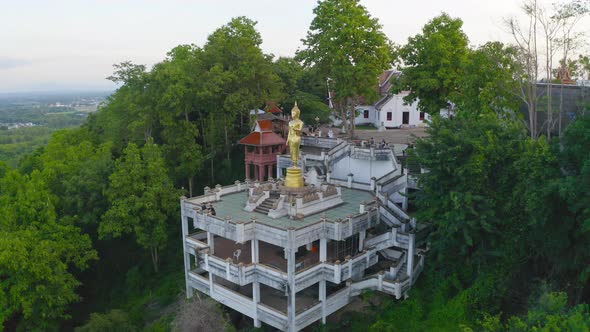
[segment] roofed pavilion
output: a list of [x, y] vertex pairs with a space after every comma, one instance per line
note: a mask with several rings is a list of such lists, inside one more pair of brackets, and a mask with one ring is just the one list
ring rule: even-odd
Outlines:
[[273, 171], [277, 165], [277, 155], [283, 154], [286, 149], [286, 140], [282, 137], [273, 131], [273, 124], [271, 120], [257, 120], [255, 125], [251, 133], [239, 141], [239, 144], [245, 145], [245, 174], [246, 180], [252, 179], [251, 175], [252, 167], [254, 167], [254, 180], [263, 181], [267, 178], [273, 177]]

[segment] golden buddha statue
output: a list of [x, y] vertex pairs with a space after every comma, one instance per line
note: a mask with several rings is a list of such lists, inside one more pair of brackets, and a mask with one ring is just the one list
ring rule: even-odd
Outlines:
[[303, 181], [302, 170], [298, 166], [300, 149], [301, 139], [301, 134], [304, 122], [300, 118], [300, 111], [296, 102], [291, 112], [293, 120], [289, 121], [289, 130], [286, 144], [289, 146], [291, 158], [293, 162], [293, 166], [287, 169], [287, 175], [285, 181], [285, 186], [295, 188], [299, 188], [303, 187]]

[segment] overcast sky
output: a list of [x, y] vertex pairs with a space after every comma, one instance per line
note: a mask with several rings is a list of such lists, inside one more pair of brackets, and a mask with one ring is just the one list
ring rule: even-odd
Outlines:
[[[162, 60], [167, 52], [176, 45], [192, 43], [202, 45], [210, 33], [236, 16], [244, 15], [259, 22], [257, 27], [263, 38], [262, 51], [280, 56], [293, 56], [306, 32], [313, 17], [312, 11], [316, 4], [316, 0], [72, 0], [0, 0], [0, 92], [57, 90], [70, 89], [112, 89], [113, 85], [104, 78], [112, 74], [112, 64], [128, 60], [138, 63], [150, 65]], [[373, 16], [378, 17], [387, 36], [396, 43], [404, 43], [408, 37], [417, 33], [428, 20], [444, 11], [464, 20], [464, 30], [474, 46], [490, 40], [510, 41], [502, 26], [502, 17], [518, 15], [520, 0], [361, 0]], [[552, 1], [539, 0], [547, 5]]]

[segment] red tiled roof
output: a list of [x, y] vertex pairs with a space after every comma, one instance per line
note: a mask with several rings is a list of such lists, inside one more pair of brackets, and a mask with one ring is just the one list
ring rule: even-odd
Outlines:
[[247, 145], [262, 146], [266, 146], [284, 144], [286, 143], [286, 140], [281, 137], [273, 132], [253, 132], [248, 135], [240, 140], [239, 144]]
[[275, 105], [275, 106], [267, 110], [267, 112], [273, 113], [274, 114], [278, 114], [282, 113], [282, 111], [279, 107]]
[[257, 120], [258, 126], [262, 132], [268, 132], [268, 131], [272, 132], [273, 130], [272, 121], [267, 119], [268, 120]]

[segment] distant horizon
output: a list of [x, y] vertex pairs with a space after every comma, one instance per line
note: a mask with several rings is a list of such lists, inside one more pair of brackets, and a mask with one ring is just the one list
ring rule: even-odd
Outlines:
[[[23, 0], [6, 4], [0, 14], [3, 27], [0, 31], [3, 48], [0, 58], [0, 93], [40, 93], [49, 91], [96, 90], [114, 91], [117, 86], [106, 79], [114, 70], [113, 65], [125, 61], [142, 64], [149, 68], [163, 60], [171, 49], [179, 45], [188, 44], [204, 45], [209, 35], [235, 17], [245, 16], [259, 23], [255, 26], [263, 40], [261, 48], [265, 54], [291, 57], [302, 46], [301, 39], [305, 37], [317, 4], [317, 0], [302, 0], [295, 2], [223, 0], [212, 2], [178, 0], [162, 1], [121, 0], [117, 1], [77, 0], [57, 0], [49, 2], [38, 0]], [[361, 0], [361, 4], [380, 22], [383, 31], [391, 41], [400, 44], [407, 42], [407, 38], [421, 32], [422, 27], [430, 20], [443, 12], [464, 21], [463, 30], [469, 38], [470, 45], [480, 45], [488, 41], [512, 42], [511, 37], [501, 25], [504, 17], [521, 17], [519, 6], [522, 0], [497, 0], [493, 2], [462, 0], [426, 0], [398, 3], [387, 0]], [[580, 31], [590, 31], [590, 23], [588, 18], [578, 26]], [[541, 4], [546, 6], [558, 0], [540, 0]], [[586, 53], [590, 50], [584, 49], [575, 53]], [[24, 12], [27, 22], [24, 26]]]

